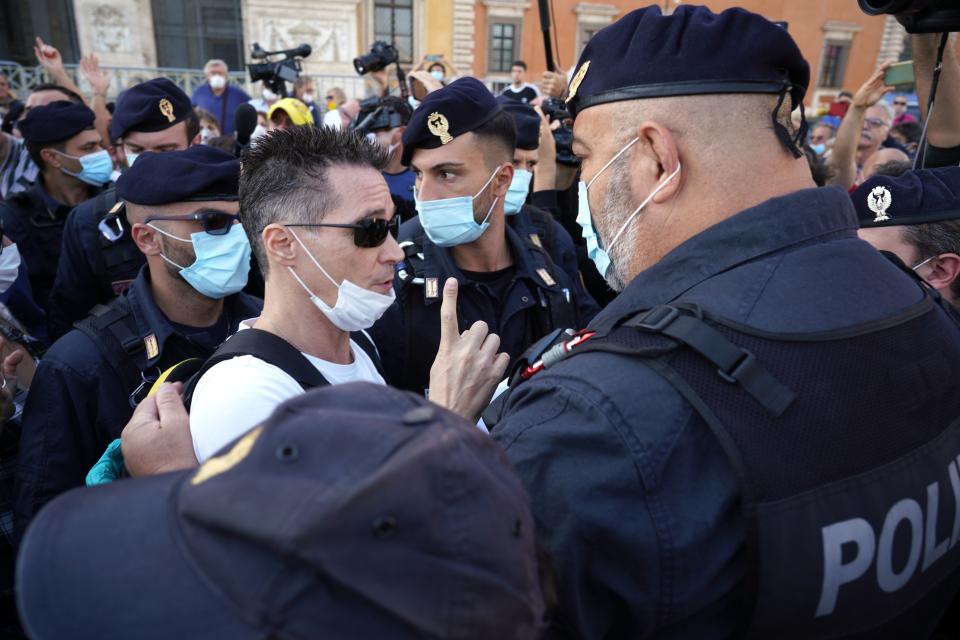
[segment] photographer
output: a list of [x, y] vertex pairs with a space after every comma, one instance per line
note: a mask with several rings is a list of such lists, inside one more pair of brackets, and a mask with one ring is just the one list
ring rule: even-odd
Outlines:
[[221, 133], [228, 135], [234, 133], [233, 115], [237, 107], [251, 100], [250, 96], [237, 86], [230, 84], [228, 74], [228, 66], [222, 59], [211, 59], [204, 65], [204, 71], [207, 77], [207, 82], [197, 87], [190, 98], [193, 106], [200, 107], [213, 114], [217, 119]]
[[[960, 164], [960, 60], [957, 53], [958, 43], [957, 33], [951, 33], [945, 49], [942, 69], [937, 90], [934, 112], [928, 124], [926, 158], [925, 156], [923, 168], [930, 168]], [[922, 116], [925, 121], [927, 117], [926, 111], [931, 88], [932, 72], [941, 35], [937, 34], [912, 34], [911, 40], [914, 56], [914, 66], [917, 94]]]
[[387, 96], [378, 100], [374, 98], [366, 102], [366, 108], [361, 104], [361, 111], [357, 117], [355, 131], [361, 135], [373, 135], [378, 143], [387, 153], [390, 160], [381, 172], [398, 207], [398, 214], [403, 222], [415, 215], [414, 194], [415, 174], [402, 162], [403, 150], [402, 135], [412, 115], [412, 110], [408, 104], [398, 97]]

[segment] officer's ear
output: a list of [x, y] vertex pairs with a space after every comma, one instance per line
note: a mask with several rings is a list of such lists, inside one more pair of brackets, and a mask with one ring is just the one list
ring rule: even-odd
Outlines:
[[39, 154], [43, 162], [44, 166], [56, 169], [60, 169], [64, 166], [61, 159], [62, 157], [54, 148], [44, 148], [40, 150]]
[[392, 145], [400, 145], [402, 142], [402, 136], [404, 131], [406, 127], [404, 126], [395, 128], [391, 136], [390, 143]]
[[160, 235], [155, 229], [143, 223], [137, 222], [132, 225], [131, 230], [131, 237], [138, 248], [145, 256], [160, 255], [162, 251], [162, 247]]
[[492, 188], [496, 196], [503, 198], [507, 192], [512, 181], [515, 169], [512, 160], [502, 163], [498, 174], [493, 183]]
[[269, 262], [274, 262], [282, 266], [295, 266], [297, 253], [299, 246], [290, 229], [283, 225], [273, 223], [264, 228], [261, 238]]
[[[675, 135], [664, 125], [655, 121], [644, 121], [638, 126], [636, 135], [639, 139], [630, 157], [629, 167], [632, 192], [644, 198], [651, 193], [680, 167], [679, 152]], [[669, 201], [676, 196], [679, 191], [683, 176], [679, 175], [665, 184], [652, 199], [650, 203], [661, 204]]]
[[935, 259], [930, 261], [930, 273], [924, 277], [924, 280], [933, 287], [939, 290], [948, 288], [960, 275], [960, 256], [953, 253], [939, 254]]

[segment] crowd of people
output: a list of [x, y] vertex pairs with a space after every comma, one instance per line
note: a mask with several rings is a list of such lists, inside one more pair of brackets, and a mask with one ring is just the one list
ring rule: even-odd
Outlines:
[[410, 96], [382, 69], [367, 75], [372, 93], [360, 101], [306, 77], [253, 98], [233, 82], [223, 60], [210, 60], [192, 97], [166, 77], [139, 82], [108, 101], [111, 77], [91, 54], [79, 66], [93, 92], [85, 96], [65, 71], [59, 51], [37, 38], [36, 56], [51, 78], [20, 101], [0, 74], [0, 531], [0, 636], [36, 638], [472, 638], [958, 637], [960, 624], [960, 63], [955, 33], [945, 46], [934, 110], [927, 112], [940, 34], [911, 34], [918, 109], [884, 80], [889, 64], [817, 114], [804, 114], [811, 69], [787, 31], [753, 12], [682, 5], [666, 16], [656, 6], [634, 10], [594, 35], [569, 73], [549, 71], [532, 84], [520, 59], [500, 96], [436, 55], [410, 70]]

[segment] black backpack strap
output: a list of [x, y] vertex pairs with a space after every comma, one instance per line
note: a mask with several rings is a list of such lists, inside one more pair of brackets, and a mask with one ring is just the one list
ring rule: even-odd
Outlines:
[[111, 367], [123, 381], [127, 381], [131, 386], [143, 382], [143, 372], [146, 368], [145, 349], [135, 318], [125, 298], [120, 297], [108, 305], [96, 305], [87, 317], [75, 323], [74, 327], [89, 337], [97, 346]]
[[204, 363], [202, 367], [185, 383], [184, 396], [185, 404], [189, 408], [195, 388], [198, 382], [207, 371], [218, 363], [243, 355], [251, 355], [279, 368], [292, 377], [305, 390], [330, 384], [317, 368], [298, 350], [287, 341], [274, 334], [258, 329], [252, 328], [239, 331], [222, 344]]
[[366, 331], [361, 330], [356, 332], [351, 333], [351, 338], [370, 358], [379, 374], [385, 378], [385, 374], [380, 357], [378, 349]]

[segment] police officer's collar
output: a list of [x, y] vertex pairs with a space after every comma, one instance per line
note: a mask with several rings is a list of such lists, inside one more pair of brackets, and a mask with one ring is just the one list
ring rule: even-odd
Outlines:
[[[525, 243], [509, 225], [505, 223], [505, 232], [516, 270], [515, 277], [530, 280], [537, 289], [558, 289], [553, 272], [548, 269], [543, 254]], [[462, 288], [468, 281], [452, 259], [448, 249], [435, 245], [427, 240], [421, 246], [424, 257], [424, 277], [436, 277], [441, 288], [442, 280], [448, 277], [455, 277]], [[425, 304], [429, 306], [442, 300], [442, 296], [425, 297]], [[414, 219], [416, 223], [418, 230], [422, 229], [418, 220]]]
[[840, 187], [822, 187], [803, 190], [767, 201], [738, 213], [689, 239], [674, 249], [657, 263], [634, 278], [622, 293], [590, 323], [590, 327], [602, 327], [605, 323], [635, 310], [651, 308], [671, 301], [702, 282], [745, 263], [787, 248], [831, 236], [847, 236], [855, 239], [858, 221], [848, 194]]

